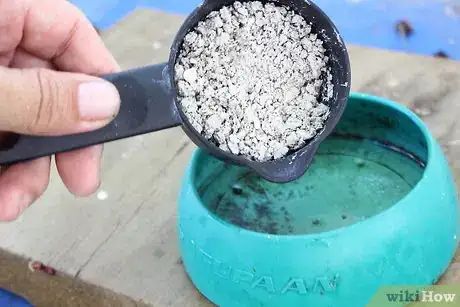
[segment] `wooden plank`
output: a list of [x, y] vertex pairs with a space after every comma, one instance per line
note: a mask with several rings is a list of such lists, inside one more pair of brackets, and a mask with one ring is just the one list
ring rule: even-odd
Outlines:
[[[66, 191], [54, 170], [49, 190], [40, 201], [31, 208], [15, 223], [0, 225], [0, 247], [12, 253], [42, 261], [72, 276], [156, 306], [212, 306], [193, 287], [185, 274], [181, 265], [176, 234], [176, 202], [183, 172], [191, 154], [195, 147], [178, 127], [169, 130], [108, 144], [105, 148], [102, 191], [108, 198], [102, 200], [96, 195], [88, 199], [76, 199]], [[460, 63], [351, 46], [350, 50], [353, 70], [353, 89], [391, 98], [419, 111], [430, 128], [444, 146], [457, 179], [460, 174], [460, 145], [460, 127], [455, 115], [460, 111], [460, 88], [456, 87], [460, 80]], [[167, 60], [169, 46], [184, 17], [145, 10], [138, 10], [102, 36], [106, 43], [124, 69]], [[460, 264], [456, 263], [441, 282], [446, 283], [460, 283]], [[455, 259], [460, 263], [460, 256]]]
[[27, 261], [18, 257], [0, 251], [0, 287], [5, 288], [27, 299], [33, 303], [34, 307], [84, 307], [95, 306], [100, 307], [104, 306], [117, 307], [147, 307], [147, 305], [133, 300], [122, 295], [117, 294], [97, 286], [88, 284], [79, 280], [74, 279], [66, 275], [56, 275], [52, 277], [46, 274], [33, 272], [29, 270]]

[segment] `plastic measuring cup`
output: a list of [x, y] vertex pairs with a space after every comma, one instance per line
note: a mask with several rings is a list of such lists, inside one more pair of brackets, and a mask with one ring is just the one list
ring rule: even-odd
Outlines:
[[180, 28], [171, 47], [169, 61], [166, 63], [138, 68], [101, 77], [115, 84], [121, 96], [121, 107], [118, 115], [110, 124], [96, 131], [70, 135], [49, 137], [21, 135], [12, 135], [4, 145], [0, 153], [0, 164], [9, 164], [112, 141], [182, 125], [183, 130], [196, 145], [220, 159], [250, 168], [269, 181], [281, 183], [295, 180], [305, 173], [313, 158], [319, 145], [332, 131], [341, 117], [347, 102], [350, 89], [350, 65], [346, 47], [334, 24], [314, 3], [302, 0], [290, 0], [260, 1], [264, 3], [272, 2], [276, 5], [288, 6], [311, 23], [312, 29], [323, 40], [331, 69], [334, 92], [333, 98], [325, 102], [330, 108], [330, 114], [320, 132], [300, 149], [289, 153], [282, 158], [265, 162], [259, 162], [223, 151], [194, 129], [182, 111], [178, 102], [176, 84], [174, 78], [174, 68], [184, 37], [202, 20], [210, 13], [235, 2], [231, 0], [208, 0], [191, 13]]

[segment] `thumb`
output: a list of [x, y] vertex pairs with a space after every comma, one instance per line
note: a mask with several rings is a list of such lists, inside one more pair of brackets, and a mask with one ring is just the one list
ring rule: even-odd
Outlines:
[[81, 74], [60, 72], [46, 69], [18, 69], [0, 68], [0, 131], [7, 131], [20, 134], [43, 135], [60, 135], [84, 132], [100, 128], [108, 124], [119, 112], [120, 99], [117, 89], [110, 83], [98, 78]]

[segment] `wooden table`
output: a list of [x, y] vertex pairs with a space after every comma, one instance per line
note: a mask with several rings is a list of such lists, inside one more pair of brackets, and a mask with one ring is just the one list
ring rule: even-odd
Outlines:
[[[76, 199], [65, 190], [54, 169], [49, 191], [15, 223], [0, 225], [0, 248], [7, 252], [0, 257], [0, 284], [26, 295], [38, 306], [92, 306], [87, 299], [92, 296], [110, 297], [93, 306], [141, 306], [139, 301], [156, 306], [212, 306], [193, 287], [184, 272], [179, 254], [176, 230], [176, 201], [184, 169], [195, 147], [178, 128], [107, 144], [104, 157], [101, 192], [88, 199]], [[460, 63], [450, 61], [349, 46], [352, 62], [352, 86], [354, 91], [361, 91], [391, 98], [409, 106], [420, 114], [445, 149], [457, 181], [460, 177], [460, 158], [460, 123], [457, 119], [460, 113]], [[124, 69], [167, 60], [169, 46], [184, 17], [146, 10], [138, 10], [102, 35], [107, 45]], [[28, 272], [24, 260], [10, 254], [41, 261], [57, 269], [64, 277], [49, 277]], [[460, 255], [456, 261], [440, 283], [460, 283]], [[100, 286], [111, 291], [98, 290], [88, 296], [85, 291], [92, 291], [87, 283]]]

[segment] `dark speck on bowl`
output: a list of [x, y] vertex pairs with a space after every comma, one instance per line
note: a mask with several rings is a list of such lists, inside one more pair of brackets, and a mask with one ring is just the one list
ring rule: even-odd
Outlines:
[[318, 226], [322, 223], [321, 222], [319, 219], [314, 219], [312, 223], [313, 225]]
[[243, 194], [243, 190], [242, 186], [238, 184], [234, 184], [232, 187], [232, 192], [236, 195], [241, 195]]

